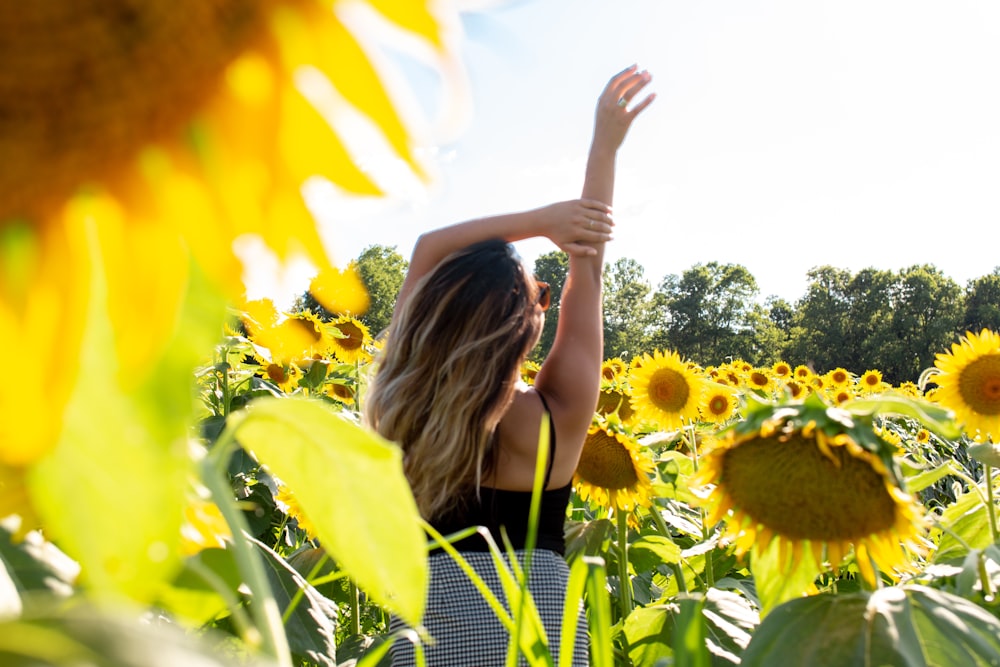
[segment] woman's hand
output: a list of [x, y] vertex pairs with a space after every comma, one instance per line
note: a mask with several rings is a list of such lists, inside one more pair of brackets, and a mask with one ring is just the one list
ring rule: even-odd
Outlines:
[[632, 101], [653, 78], [648, 71], [638, 71], [637, 66], [633, 65], [612, 77], [599, 98], [596, 113], [594, 143], [615, 151], [621, 144], [632, 122], [655, 98], [655, 94], [651, 94], [630, 108], [629, 107]]
[[543, 233], [564, 252], [574, 256], [592, 256], [597, 254], [596, 244], [602, 244], [612, 239], [611, 233], [614, 225], [610, 207], [603, 203], [592, 199], [579, 199], [552, 204], [537, 210], [541, 217]]

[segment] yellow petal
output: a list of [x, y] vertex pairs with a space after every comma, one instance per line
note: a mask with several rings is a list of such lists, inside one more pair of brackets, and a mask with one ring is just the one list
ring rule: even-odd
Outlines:
[[332, 267], [322, 270], [313, 278], [309, 290], [316, 299], [330, 313], [360, 315], [367, 311], [370, 304], [370, 297], [357, 269], [353, 265], [343, 270]]

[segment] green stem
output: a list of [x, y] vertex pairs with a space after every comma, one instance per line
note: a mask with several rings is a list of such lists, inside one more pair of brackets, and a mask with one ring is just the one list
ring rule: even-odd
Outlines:
[[1000, 542], [1000, 533], [998, 529], [995, 503], [994, 498], [992, 472], [993, 466], [988, 464], [984, 464], [985, 477], [987, 500], [987, 507], [990, 524], [991, 536], [994, 543]]
[[[236, 445], [232, 429], [227, 429], [203, 462], [203, 481], [210, 492], [232, 532], [233, 555], [243, 581], [250, 589], [253, 599], [249, 609], [259, 634], [259, 642], [262, 651], [276, 660], [279, 667], [292, 667], [290, 652], [279, 609], [271, 591], [263, 564], [247, 537], [248, 526], [245, 518], [238, 508], [227, 476], [224, 471], [231, 451]], [[254, 638], [244, 637], [252, 645], [258, 643]]]
[[622, 619], [628, 617], [634, 607], [634, 603], [632, 589], [628, 571], [628, 562], [627, 558], [628, 544], [627, 538], [628, 530], [627, 521], [628, 513], [620, 510], [616, 512], [617, 517], [618, 537], [617, 543], [618, 549], [618, 559], [620, 604]]
[[349, 580], [349, 589], [351, 612], [352, 632], [355, 636], [359, 636], [361, 632], [360, 605], [360, 593], [356, 584], [353, 580]]
[[[686, 429], [689, 448], [692, 453], [695, 474], [699, 468], [699, 463], [695, 425], [691, 421]], [[705, 567], [704, 572], [706, 585], [710, 587], [714, 586], [714, 579], [713, 550], [705, 554]], [[711, 527], [706, 525], [706, 521], [707, 515], [704, 507], [699, 505], [698, 509], [703, 540], [707, 542], [711, 535], [710, 531]]]

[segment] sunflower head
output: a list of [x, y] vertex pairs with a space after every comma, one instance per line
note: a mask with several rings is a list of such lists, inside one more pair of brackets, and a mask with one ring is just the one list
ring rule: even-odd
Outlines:
[[657, 423], [667, 429], [680, 427], [687, 421], [697, 419], [702, 397], [707, 381], [699, 369], [686, 363], [674, 352], [664, 353], [656, 349], [653, 354], [644, 354], [638, 367], [633, 363], [629, 378], [632, 393], [631, 404], [636, 413], [637, 420]]
[[785, 379], [791, 376], [793, 371], [792, 367], [786, 361], [777, 361], [771, 368], [772, 375], [777, 378]]
[[924, 527], [920, 505], [902, 489], [901, 475], [893, 458], [895, 448], [876, 433], [871, 412], [851, 413], [823, 402], [815, 393], [800, 403], [764, 403], [750, 398], [747, 417], [722, 433], [703, 461], [694, 483], [712, 487], [705, 501], [709, 511], [708, 522], [726, 521], [726, 533], [741, 554], [756, 546], [765, 549], [772, 540], [779, 540], [796, 556], [792, 566], [818, 567], [826, 556], [835, 569], [853, 545], [861, 574], [874, 585], [875, 575], [868, 556], [888, 575], [910, 569], [911, 554], [921, 552], [920, 537]]
[[828, 372], [825, 376], [826, 384], [838, 387], [845, 387], [851, 384], [852, 380], [852, 377], [849, 371], [841, 367], [838, 367]]
[[603, 416], [615, 414], [622, 423], [631, 423], [635, 413], [631, 405], [629, 390], [623, 387], [612, 387], [601, 388], [596, 409], [596, 413]]
[[701, 420], [714, 424], [721, 424], [730, 420], [737, 412], [739, 401], [738, 393], [728, 386], [717, 382], [712, 382], [707, 384], [700, 407]]
[[877, 370], [867, 370], [858, 380], [858, 392], [865, 394], [877, 393], [886, 389], [887, 385], [883, 382], [882, 373]]
[[648, 506], [651, 501], [652, 482], [650, 476], [655, 470], [655, 464], [649, 450], [639, 445], [626, 428], [612, 416], [607, 419], [596, 420], [589, 430], [574, 477], [574, 484], [583, 500], [592, 500], [596, 504], [622, 511], [628, 511], [640, 506]]
[[621, 358], [612, 358], [604, 361], [601, 367], [602, 382], [614, 383], [622, 379], [627, 372], [628, 366]]
[[975, 436], [976, 432], [996, 439], [1000, 434], [1000, 334], [984, 328], [978, 335], [968, 331], [958, 343], [953, 344], [950, 352], [937, 354], [935, 362], [936, 373], [932, 380], [938, 385], [933, 394], [937, 402], [954, 411], [958, 420], [964, 423], [969, 434]]
[[356, 318], [344, 315], [334, 321], [330, 326], [332, 334], [332, 348], [337, 358], [344, 363], [352, 364], [370, 359], [370, 352], [368, 351], [372, 344], [372, 338], [366, 325]]

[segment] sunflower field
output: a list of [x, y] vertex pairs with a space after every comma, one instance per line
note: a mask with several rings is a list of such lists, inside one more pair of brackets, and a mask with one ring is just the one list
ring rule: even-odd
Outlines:
[[[356, 271], [331, 263], [300, 191], [305, 179], [322, 178], [353, 194], [380, 193], [319, 103], [334, 94], [379, 130], [387, 148], [419, 177], [427, 178], [408, 128], [369, 56], [386, 34], [405, 34], [457, 90], [453, 16], [423, 0], [318, 3], [314, 0], [33, 1], [0, 18], [0, 150], [0, 343], [14, 372], [0, 389], [0, 666], [385, 666], [392, 641], [428, 641], [420, 629], [427, 583], [426, 553], [430, 536], [409, 492], [398, 448], [360, 426], [367, 380], [382, 343], [359, 319], [369, 301]], [[878, 369], [818, 368], [782, 361], [762, 368], [738, 359], [709, 367], [662, 348], [604, 361], [599, 402], [578, 469], [567, 524], [570, 609], [586, 605], [592, 665], [1000, 665], [1000, 548], [995, 477], [1000, 458], [1000, 333], [986, 329], [957, 338], [918, 378], [890, 385]], [[304, 256], [318, 268], [309, 291], [332, 317], [280, 310], [266, 300], [245, 300], [241, 277], [248, 267], [236, 249], [248, 235], [260, 239], [282, 261]], [[503, 592], [483, 591], [514, 636], [509, 664], [555, 665], [548, 638], [533, 625], [531, 600], [520, 594], [524, 571], [505, 571]], [[388, 635], [391, 617], [401, 617], [412, 629]], [[538, 367], [528, 362], [522, 380], [530, 384]]]

